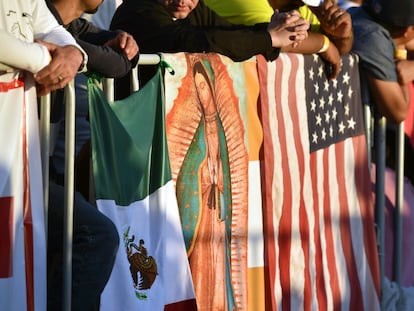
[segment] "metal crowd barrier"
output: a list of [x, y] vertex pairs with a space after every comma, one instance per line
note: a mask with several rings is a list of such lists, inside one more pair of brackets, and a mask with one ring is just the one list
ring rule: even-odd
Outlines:
[[[375, 176], [375, 217], [380, 271], [381, 293], [383, 292], [385, 275], [385, 209], [386, 205], [385, 190], [386, 149], [386, 133], [387, 121], [385, 117], [377, 114], [371, 119], [370, 107], [366, 104], [365, 109], [365, 118], [367, 133], [368, 150], [375, 146], [376, 171]], [[401, 286], [402, 263], [403, 225], [402, 216], [403, 212], [404, 192], [404, 150], [405, 146], [404, 135], [404, 121], [396, 126], [396, 143], [395, 182], [395, 193], [393, 233], [393, 268], [393, 277], [392, 281]], [[384, 295], [381, 295], [381, 304], [382, 310], [385, 310]], [[374, 127], [370, 126], [373, 118]], [[374, 136], [374, 140], [372, 142], [372, 136]]]
[[[74, 169], [75, 147], [75, 94], [74, 83], [72, 80], [65, 88], [65, 168], [64, 191], [64, 226], [63, 231], [64, 235], [63, 242], [63, 293], [62, 310], [67, 311], [71, 310], [71, 295], [72, 273], [72, 251], [73, 229], [73, 213], [74, 191]], [[51, 155], [51, 148], [50, 113], [51, 105], [50, 94], [41, 99], [40, 116], [40, 136], [42, 165], [43, 183], [43, 191], [45, 203], [45, 228], [47, 238], [48, 209], [49, 201], [49, 158]]]
[[[65, 87], [65, 134], [65, 194], [64, 249], [64, 272], [63, 285], [64, 293], [62, 310], [67, 311], [71, 310], [72, 241], [73, 235], [73, 212], [74, 178], [75, 132], [75, 90], [73, 81]], [[365, 104], [364, 111], [369, 161], [371, 165], [371, 147], [375, 145], [376, 168], [375, 211], [381, 283], [383, 289], [385, 244], [384, 236], [385, 228], [385, 154], [386, 127], [387, 123], [384, 117], [377, 115], [372, 116], [370, 106]], [[395, 222], [393, 264], [394, 282], [401, 283], [402, 233], [402, 215], [404, 188], [404, 124], [402, 123], [398, 126], [397, 133], [396, 194], [394, 218]], [[45, 222], [47, 234], [47, 224], [49, 177], [50, 137], [50, 95], [41, 98], [40, 124], [40, 134], [45, 206]], [[139, 87], [138, 66], [143, 65], [154, 65], [160, 62], [160, 54], [141, 54], [138, 64], [132, 71], [131, 92], [137, 91]], [[113, 79], [103, 79], [102, 88], [108, 101], [114, 101], [114, 88]]]

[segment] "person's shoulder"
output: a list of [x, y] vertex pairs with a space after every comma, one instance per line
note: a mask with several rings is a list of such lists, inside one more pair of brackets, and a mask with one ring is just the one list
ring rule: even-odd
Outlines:
[[352, 20], [354, 35], [357, 37], [364, 37], [368, 36], [374, 40], [383, 39], [387, 40], [392, 40], [390, 36], [388, 31], [369, 14], [363, 6], [358, 7], [353, 7], [347, 10], [351, 16]]
[[347, 10], [350, 15], [351, 15], [353, 23], [355, 21], [359, 21], [374, 22], [373, 18], [371, 17], [363, 6], [359, 6], [357, 7], [352, 7]]
[[366, 28], [383, 30], [384, 28], [378, 20], [376, 19], [371, 15], [367, 6], [361, 5], [362, 6], [358, 6], [352, 7], [347, 10], [351, 16], [353, 25], [360, 25]]
[[74, 20], [66, 26], [67, 30], [74, 36], [78, 36], [89, 33], [95, 33], [102, 32], [106, 31], [94, 25], [93, 23], [82, 17], [80, 17]]

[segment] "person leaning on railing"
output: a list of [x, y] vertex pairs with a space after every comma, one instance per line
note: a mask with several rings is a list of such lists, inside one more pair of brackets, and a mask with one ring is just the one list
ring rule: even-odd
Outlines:
[[68, 82], [72, 80], [78, 71], [82, 70], [87, 61], [87, 55], [74, 39], [63, 27], [59, 26], [47, 8], [44, 1], [26, 1], [20, 0], [12, 1], [0, 0], [0, 32], [2, 47], [0, 50], [0, 62], [15, 68], [27, 71], [33, 73], [37, 84], [37, 91], [38, 96], [42, 96], [54, 90], [64, 87]]
[[[76, 191], [74, 197], [72, 268], [72, 310], [98, 310], [100, 305], [100, 296], [111, 274], [119, 245], [119, 236], [116, 228], [112, 221], [85, 199], [81, 192]], [[93, 0], [47, 0], [47, 5], [59, 23], [65, 27], [74, 37], [78, 43], [88, 54], [87, 74], [91, 72], [106, 77], [121, 77], [138, 63], [138, 45], [131, 35], [123, 31], [111, 31], [100, 29], [79, 16], [84, 13], [94, 13], [102, 2]], [[63, 216], [64, 194], [63, 179], [58, 175], [64, 173], [64, 168], [58, 171], [55, 166], [51, 166], [52, 176], [50, 183], [50, 192], [48, 232], [48, 310], [61, 310], [62, 302], [62, 271], [63, 251], [62, 247], [63, 233]], [[76, 94], [77, 101], [76, 112], [77, 117], [87, 119], [88, 104], [87, 95], [81, 96], [78, 90]], [[78, 178], [88, 180], [89, 170], [80, 170], [83, 175]], [[62, 131], [57, 146], [64, 146], [64, 131]], [[80, 110], [86, 112], [86, 116], [79, 116]], [[64, 97], [55, 96], [56, 101]], [[76, 132], [80, 132], [80, 128], [76, 126]], [[64, 103], [55, 101], [54, 105]], [[89, 163], [90, 156], [85, 160]], [[86, 135], [90, 134], [88, 127]]]
[[[103, 2], [97, 1], [90, 1], [47, 0], [46, 2], [50, 10], [57, 20], [59, 24], [63, 25], [74, 37], [80, 46], [85, 50], [89, 58], [86, 74], [77, 75], [75, 81], [76, 103], [76, 122], [75, 145], [75, 156], [78, 156], [83, 146], [87, 143], [90, 138], [90, 133], [88, 115], [88, 105], [86, 81], [90, 72], [96, 73], [105, 78], [118, 78], [127, 74], [137, 63], [139, 57], [137, 44], [133, 37], [124, 31], [111, 31], [100, 28], [80, 16], [84, 13], [92, 14], [98, 10], [98, 5]], [[53, 152], [53, 160], [51, 164], [51, 168], [57, 180], [63, 181], [64, 166], [65, 136], [63, 123], [64, 119], [63, 116], [64, 112], [62, 100], [57, 99], [54, 104], [52, 112], [53, 128], [58, 134], [57, 140]], [[84, 196], [88, 197], [87, 191], [81, 191]], [[84, 178], [86, 182], [89, 180]]]
[[[231, 24], [207, 7], [202, 0], [126, 0], [117, 8], [111, 23], [111, 29], [122, 29], [132, 34], [139, 44], [141, 53], [153, 53], [164, 52], [168, 53], [183, 52], [195, 53], [200, 52], [215, 52], [229, 57], [235, 61], [241, 61], [262, 53], [269, 61], [278, 58], [280, 47], [288, 45], [297, 45], [307, 37], [308, 22], [301, 18], [297, 12], [275, 13], [269, 22], [250, 26]], [[124, 97], [129, 94], [129, 89], [119, 90], [117, 82], [117, 97]], [[140, 79], [144, 84], [155, 72], [154, 67], [152, 72], [145, 75], [140, 75]], [[120, 86], [129, 86], [123, 81]]]
[[409, 78], [403, 80], [399, 78], [404, 71], [409, 70], [413, 61], [405, 60], [402, 64], [401, 55], [396, 47], [405, 45], [414, 38], [414, 1], [410, 0], [365, 0], [360, 7], [349, 8], [347, 12], [351, 14], [354, 32], [354, 40], [352, 51], [358, 54], [360, 58], [360, 67], [368, 87], [369, 93], [362, 87], [364, 101], [374, 103], [379, 112], [390, 121], [398, 123], [405, 119], [408, 111], [409, 105], [408, 85], [407, 81], [414, 78], [412, 72], [408, 74]]
[[286, 47], [281, 50], [284, 52], [289, 52], [307, 54], [317, 53], [327, 62], [331, 65], [327, 74], [330, 79], [336, 78], [341, 68], [341, 55], [349, 53], [352, 47], [353, 39], [352, 22], [349, 13], [345, 10], [339, 7], [335, 1], [329, 0], [269, 0], [273, 8], [283, 11], [297, 9], [301, 14], [301, 16], [309, 21], [311, 25], [308, 38], [299, 46], [295, 47]]
[[294, 47], [290, 45], [281, 48], [281, 52], [287, 52], [305, 54], [314, 54], [319, 53], [322, 58], [330, 65], [327, 74], [329, 78], [336, 78], [341, 68], [341, 55], [349, 52], [352, 46], [353, 35], [352, 30], [352, 24], [350, 16], [345, 10], [341, 8], [334, 2], [330, 0], [323, 1], [317, 0], [227, 0], [205, 0], [206, 5], [229, 21], [247, 25], [258, 23], [268, 22], [273, 14], [274, 10], [278, 10], [282, 12], [293, 10], [297, 10], [303, 18], [309, 21], [310, 25], [308, 32], [308, 37], [300, 44]]

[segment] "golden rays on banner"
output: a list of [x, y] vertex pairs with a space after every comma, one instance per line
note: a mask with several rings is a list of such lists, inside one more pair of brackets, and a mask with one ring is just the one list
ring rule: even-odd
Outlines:
[[[199, 310], [244, 310], [247, 305], [247, 235], [248, 191], [248, 155], [245, 140], [245, 125], [240, 113], [239, 100], [234, 89], [233, 80], [220, 56], [216, 54], [185, 54], [186, 69], [173, 104], [166, 117], [167, 138], [173, 178], [176, 188], [181, 221]], [[174, 69], [173, 59], [166, 59]]]

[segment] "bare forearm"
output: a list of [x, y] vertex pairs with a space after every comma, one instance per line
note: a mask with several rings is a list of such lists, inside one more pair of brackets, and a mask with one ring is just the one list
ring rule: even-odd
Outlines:
[[330, 39], [335, 45], [338, 49], [338, 50], [341, 55], [346, 54], [347, 54], [351, 51], [353, 43], [353, 34], [352, 31], [348, 37], [340, 38], [336, 38], [332, 36], [329, 37]]
[[282, 47], [281, 50], [283, 52], [288, 52], [305, 54], [309, 54], [318, 53], [319, 50], [323, 47], [324, 43], [324, 38], [322, 34], [320, 33], [313, 32], [309, 32], [308, 37], [295, 47], [291, 45]]
[[368, 83], [369, 81], [370, 92], [380, 112], [388, 119], [393, 122], [398, 123], [402, 122], [406, 118], [408, 110], [409, 104], [408, 88], [407, 85], [401, 85], [396, 82], [392, 81], [385, 81], [377, 79], [367, 75]]

